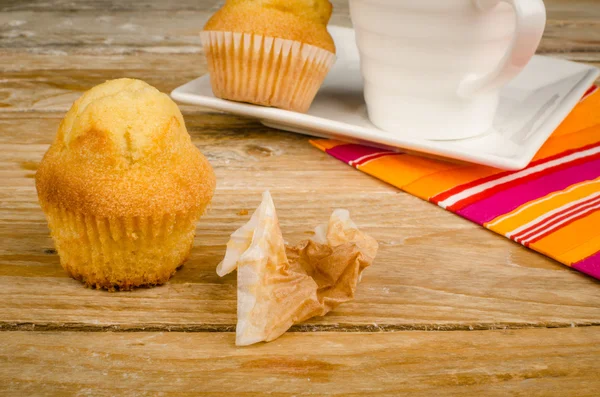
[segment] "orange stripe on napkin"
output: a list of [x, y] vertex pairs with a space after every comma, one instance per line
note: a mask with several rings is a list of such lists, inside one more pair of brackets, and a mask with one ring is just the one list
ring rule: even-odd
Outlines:
[[331, 140], [315, 140], [310, 142], [322, 150], [362, 171], [381, 179], [409, 193], [439, 205], [498, 233], [600, 280], [600, 92], [594, 87], [541, 148], [529, 166], [523, 170], [510, 172], [474, 164], [456, 163], [404, 154]]

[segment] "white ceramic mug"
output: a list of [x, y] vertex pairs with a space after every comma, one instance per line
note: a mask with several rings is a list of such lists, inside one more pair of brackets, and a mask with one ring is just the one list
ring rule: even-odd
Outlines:
[[350, 7], [361, 59], [361, 69], [365, 84], [365, 97], [370, 119], [377, 127], [392, 133], [404, 133], [428, 139], [448, 140], [471, 137], [487, 131], [491, 128], [497, 110], [501, 88], [516, 76], [527, 64], [535, 53], [544, 31], [546, 19], [546, 11], [542, 0], [350, 0]]

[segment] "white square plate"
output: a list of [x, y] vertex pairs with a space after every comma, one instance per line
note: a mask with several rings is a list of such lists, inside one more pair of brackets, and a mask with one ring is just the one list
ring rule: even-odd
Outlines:
[[450, 141], [433, 141], [406, 135], [401, 131], [394, 133], [382, 131], [369, 122], [363, 97], [363, 86], [360, 70], [359, 54], [355, 42], [353, 29], [336, 27], [331, 27], [330, 31], [336, 43], [338, 58], [307, 114], [218, 99], [213, 95], [208, 74], [175, 89], [171, 95], [177, 101], [259, 119], [265, 125], [297, 133], [358, 143], [395, 150], [406, 150], [482, 164], [515, 171], [526, 167], [539, 149], [552, 133], [567, 116], [600, 74], [600, 70], [587, 65], [536, 55], [525, 70], [503, 90], [499, 110], [492, 129], [474, 138]]

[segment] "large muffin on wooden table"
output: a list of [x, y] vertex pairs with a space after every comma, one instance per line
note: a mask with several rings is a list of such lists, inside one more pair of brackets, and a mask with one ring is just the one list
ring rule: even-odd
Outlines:
[[318, 90], [335, 60], [335, 43], [326, 28], [332, 13], [332, 4], [327, 0], [226, 0], [225, 5], [209, 19], [201, 36], [207, 58], [213, 92], [219, 98], [303, 112], [308, 110]]
[[215, 186], [214, 172], [207, 160], [192, 143], [177, 105], [166, 95], [140, 80], [120, 79], [107, 82], [91, 89], [75, 102], [60, 125], [57, 136], [42, 161], [36, 175], [36, 185], [40, 202], [46, 216], [63, 267], [73, 277], [97, 288], [126, 290], [135, 287], [161, 284], [167, 281], [188, 256], [193, 242], [196, 223], [211, 200]]

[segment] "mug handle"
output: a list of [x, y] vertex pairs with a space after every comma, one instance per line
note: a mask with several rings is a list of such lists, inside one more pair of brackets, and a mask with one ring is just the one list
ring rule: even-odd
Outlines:
[[534, 55], [539, 45], [545, 29], [546, 19], [546, 11], [543, 0], [474, 0], [475, 6], [482, 11], [490, 10], [502, 2], [512, 5], [515, 10], [516, 18], [516, 30], [508, 51], [494, 71], [484, 75], [474, 74], [466, 77], [459, 87], [458, 93], [461, 98], [469, 98], [486, 91], [500, 88], [518, 75], [529, 62]]

